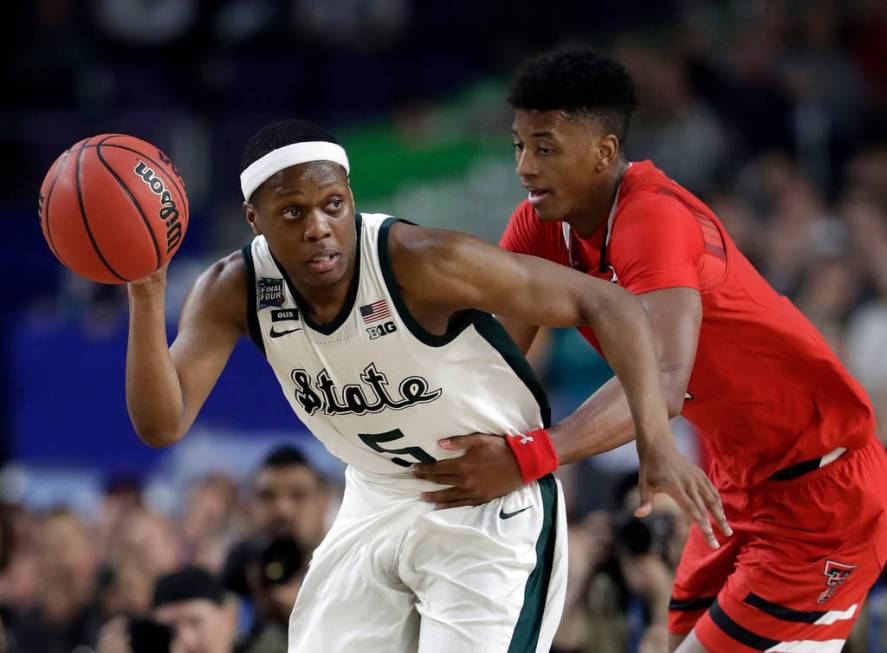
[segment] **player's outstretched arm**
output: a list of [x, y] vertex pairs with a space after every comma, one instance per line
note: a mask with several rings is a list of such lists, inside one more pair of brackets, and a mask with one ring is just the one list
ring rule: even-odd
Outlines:
[[[658, 355], [658, 363], [665, 390], [669, 417], [680, 415], [686, 396], [687, 388], [694, 363], [702, 317], [702, 302], [698, 291], [690, 288], [670, 288], [641, 294], [638, 298], [649, 316]], [[610, 450], [629, 442], [636, 437], [622, 384], [616, 377], [602, 386], [571, 415], [550, 430], [561, 463], [569, 463]], [[638, 442], [642, 454], [643, 441]]]
[[398, 279], [407, 294], [420, 302], [432, 302], [442, 310], [454, 311], [465, 308], [477, 308], [528, 324], [557, 327], [589, 325], [593, 328], [612, 367], [623, 383], [636, 430], [653, 440], [670, 439], [665, 400], [651, 331], [646, 313], [635, 297], [617, 286], [539, 258], [509, 253], [474, 237], [454, 232], [398, 224], [392, 231], [392, 255]]
[[139, 437], [148, 445], [158, 447], [175, 443], [187, 432], [223, 369], [239, 336], [245, 331], [246, 299], [246, 275], [242, 258], [236, 253], [219, 261], [202, 273], [190, 290], [183, 307], [177, 336], [171, 347], [167, 344], [164, 306], [166, 281], [165, 268], [139, 281], [129, 284], [130, 318], [126, 368], [126, 395], [130, 418]]
[[[627, 442], [636, 435], [641, 462], [641, 514], [649, 512], [655, 492], [668, 492], [700, 526], [712, 547], [719, 546], [707, 515], [711, 514], [725, 534], [730, 534], [717, 491], [703, 472], [676, 451], [667, 423], [668, 409], [679, 411], [695, 352], [700, 314], [668, 307], [671, 296], [650, 305], [657, 319], [689, 314], [674, 330], [679, 341], [662, 360], [658, 359], [647, 313], [635, 297], [616, 286], [542, 259], [507, 253], [466, 235], [425, 230], [412, 234], [404, 227], [402, 238], [413, 243], [405, 257], [422, 272], [405, 283], [425, 283], [425, 296], [441, 298], [455, 307], [478, 307], [508, 318], [509, 322], [547, 326], [591, 325], [617, 376], [568, 419], [552, 428], [551, 439], [562, 463]], [[512, 490], [517, 464], [498, 439], [478, 434], [440, 443], [445, 447], [470, 449], [464, 456], [417, 467], [415, 475], [454, 486], [428, 495], [428, 499], [444, 506], [473, 505]], [[678, 397], [667, 403], [660, 378], [667, 379], [669, 397]], [[416, 252], [429, 252], [421, 262]]]

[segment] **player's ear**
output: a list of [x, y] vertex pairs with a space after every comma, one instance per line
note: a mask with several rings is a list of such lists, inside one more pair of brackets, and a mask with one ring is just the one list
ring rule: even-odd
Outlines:
[[243, 205], [246, 220], [250, 226], [253, 232], [257, 236], [262, 235], [261, 230], [256, 221], [257, 215], [255, 209], [251, 203], [244, 200]]
[[620, 146], [619, 139], [613, 134], [608, 134], [600, 138], [596, 146], [596, 155], [597, 160], [596, 167], [596, 172], [602, 172], [608, 168], [615, 160], [619, 156]]

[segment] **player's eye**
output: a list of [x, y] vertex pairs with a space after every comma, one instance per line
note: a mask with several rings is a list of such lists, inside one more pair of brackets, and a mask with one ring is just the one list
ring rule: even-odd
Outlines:
[[333, 197], [328, 204], [328, 208], [334, 211], [338, 211], [343, 204], [344, 200], [340, 197]]
[[512, 144], [517, 153], [523, 151], [524, 147], [523, 143], [521, 143], [516, 141]]
[[282, 210], [281, 214], [285, 219], [292, 220], [298, 219], [301, 215], [301, 210], [296, 207], [287, 207]]
[[546, 156], [551, 154], [554, 152], [553, 148], [542, 146], [541, 146], [537, 148], [537, 152], [541, 155]]

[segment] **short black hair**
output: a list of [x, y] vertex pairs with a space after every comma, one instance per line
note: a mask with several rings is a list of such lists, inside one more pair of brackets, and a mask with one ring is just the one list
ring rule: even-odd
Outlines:
[[221, 606], [224, 599], [224, 592], [220, 582], [216, 577], [204, 568], [193, 566], [186, 566], [178, 571], [162, 576], [157, 581], [153, 594], [152, 607], [157, 608], [167, 604], [193, 600], [206, 599]]
[[304, 142], [323, 141], [339, 144], [335, 137], [323, 127], [309, 121], [301, 119], [290, 119], [269, 124], [262, 128], [249, 139], [242, 155], [240, 171], [241, 173], [253, 163], [272, 151], [291, 144]]
[[[319, 141], [329, 142], [339, 144], [336, 138], [324, 128], [307, 120], [299, 119], [289, 119], [267, 125], [254, 134], [247, 143], [242, 156], [240, 170], [241, 174], [253, 163], [274, 150], [296, 143]], [[251, 197], [264, 185], [264, 183], [254, 190]]]
[[571, 48], [545, 53], [524, 61], [514, 76], [508, 98], [509, 105], [518, 110], [542, 111], [561, 110], [571, 114], [587, 115], [599, 120], [607, 131], [617, 136], [621, 143], [625, 141], [631, 114], [637, 105], [636, 88], [627, 70], [617, 61], [588, 48]]
[[291, 445], [285, 444], [273, 448], [264, 458], [260, 466], [261, 469], [291, 466], [299, 466], [312, 467], [305, 455], [297, 448]]

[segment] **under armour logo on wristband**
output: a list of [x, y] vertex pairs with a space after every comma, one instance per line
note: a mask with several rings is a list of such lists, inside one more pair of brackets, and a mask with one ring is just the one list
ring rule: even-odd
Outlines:
[[558, 466], [558, 459], [548, 433], [543, 427], [523, 434], [513, 434], [504, 439], [515, 457], [524, 483], [530, 483], [556, 470]]

